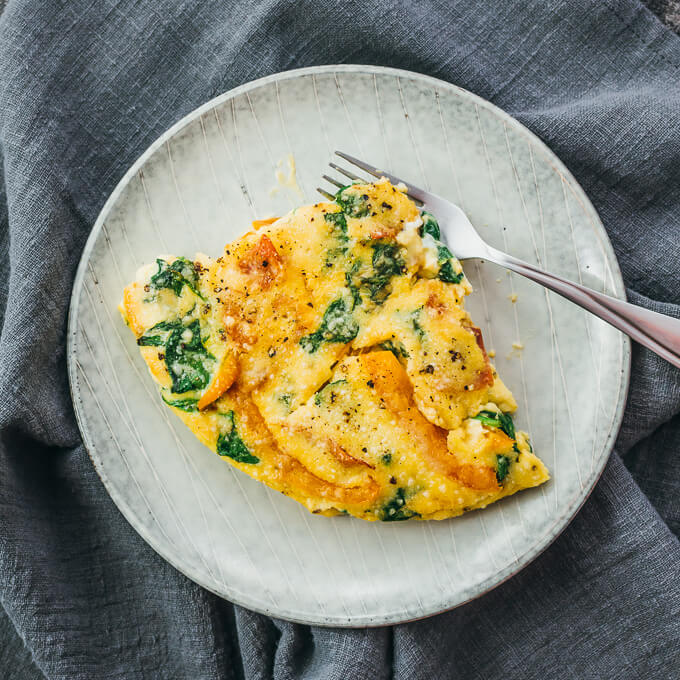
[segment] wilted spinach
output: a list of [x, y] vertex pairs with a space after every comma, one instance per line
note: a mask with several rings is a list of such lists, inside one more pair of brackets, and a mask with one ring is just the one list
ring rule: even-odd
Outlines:
[[252, 454], [239, 435], [237, 431], [234, 410], [222, 414], [228, 421], [230, 428], [228, 432], [224, 432], [219, 434], [217, 442], [217, 453], [221, 456], [228, 457], [238, 462], [252, 464], [260, 463], [260, 459]]
[[496, 468], [496, 477], [498, 482], [501, 483], [506, 477], [509, 471], [510, 462], [511, 462], [509, 457], [505, 455], [501, 454], [497, 454], [496, 459], [497, 459]]
[[159, 270], [150, 278], [150, 285], [153, 289], [158, 290], [166, 288], [172, 290], [176, 296], [180, 296], [184, 286], [186, 286], [199, 297], [203, 299], [197, 288], [198, 280], [198, 275], [195, 264], [184, 257], [179, 257], [171, 263], [159, 258], [156, 261]]
[[398, 358], [409, 358], [410, 356], [403, 344], [400, 342], [396, 343], [390, 339], [381, 343], [378, 345], [381, 349], [386, 350], [391, 352]]
[[179, 394], [193, 390], [202, 389], [206, 387], [210, 379], [210, 374], [205, 364], [213, 358], [206, 349], [201, 340], [200, 322], [196, 319], [185, 326], [180, 320], [159, 322], [136, 341], [139, 346], [161, 346], [165, 348], [164, 357], [166, 366], [172, 381], [172, 391]]
[[336, 193], [335, 200], [342, 210], [347, 216], [358, 218], [368, 215], [370, 208], [368, 201], [369, 198], [367, 194], [361, 194], [357, 191], [352, 191], [355, 185], [349, 185], [342, 188]]
[[514, 440], [515, 438], [515, 429], [512, 417], [508, 414], [500, 412], [497, 413], [489, 410], [482, 410], [478, 414], [472, 418], [478, 420], [483, 424], [492, 427], [500, 429], [509, 437]]
[[412, 326], [420, 342], [422, 343], [426, 336], [426, 332], [420, 323], [420, 315], [423, 308], [421, 307], [411, 313], [411, 318]]
[[423, 223], [420, 228], [420, 232], [421, 238], [428, 234], [433, 238], [437, 246], [438, 261], [439, 267], [438, 278], [446, 283], [460, 283], [463, 277], [463, 273], [456, 273], [453, 266], [453, 262], [454, 256], [446, 246], [441, 241], [441, 232], [437, 220], [430, 214], [422, 211], [421, 216]]
[[407, 520], [420, 514], [406, 507], [405, 490], [402, 488], [398, 488], [395, 494], [379, 511], [378, 515], [380, 520], [385, 521], [398, 521]]
[[346, 384], [347, 380], [341, 379], [336, 381], [330, 382], [325, 385], [317, 391], [314, 395], [314, 402], [316, 406], [320, 406], [329, 394], [330, 401], [332, 404], [335, 400], [335, 394], [331, 389], [341, 384]]
[[359, 326], [352, 316], [351, 312], [343, 298], [339, 298], [330, 303], [324, 314], [319, 328], [314, 332], [301, 338], [299, 342], [306, 351], [311, 354], [317, 351], [322, 342], [337, 343], [347, 343], [355, 338], [359, 330]]
[[161, 394], [162, 400], [168, 405], [186, 412], [197, 412], [198, 408], [197, 404], [199, 400], [195, 398], [189, 398], [174, 400], [165, 398], [165, 395]]
[[325, 213], [324, 218], [327, 223], [331, 224], [336, 232], [339, 239], [343, 241], [347, 241], [347, 224], [344, 212], [336, 212], [334, 213]]

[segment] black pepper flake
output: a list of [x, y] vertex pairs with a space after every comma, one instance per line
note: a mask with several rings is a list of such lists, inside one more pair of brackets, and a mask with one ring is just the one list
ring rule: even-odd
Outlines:
[[277, 354], [276, 349], [275, 349], [272, 347], [270, 347], [267, 352], [269, 357], [272, 358]]
[[461, 367], [461, 370], [466, 370], [466, 365], [463, 364]]
[[367, 451], [367, 447], [362, 447], [362, 452], [366, 453]]
[[264, 268], [268, 267], [268, 263], [269, 264], [267, 260], [263, 260], [261, 264]]
[[369, 198], [368, 194], [362, 194], [361, 198], [365, 200], [368, 200]]
[[368, 380], [366, 384], [371, 388], [374, 388], [374, 382], [372, 380]]
[[451, 361], [454, 362], [460, 359], [461, 358], [461, 354], [457, 351], [453, 350], [449, 350], [449, 354], [451, 355]]
[[382, 202], [382, 207], [387, 210], [391, 210], [393, 206], [386, 202]]
[[165, 359], [165, 354], [161, 352], [158, 352], [158, 359], [162, 361], [163, 360]]
[[307, 305], [308, 307], [313, 308], [313, 304], [312, 302], [308, 302]]
[[395, 485], [396, 485], [397, 481], [395, 477], [393, 476], [391, 476], [389, 480], [389, 483]]
[[429, 364], [419, 371], [421, 372], [419, 373], [433, 374], [435, 370], [433, 364]]
[[144, 287], [144, 291], [147, 292], [151, 291], [150, 290], [150, 285], [148, 284], [147, 283]]
[[469, 390], [469, 386], [467, 385], [465, 385], [464, 388], [465, 391], [468, 391]]
[[377, 214], [377, 212], [373, 212], [372, 211], [371, 216], [376, 216]]

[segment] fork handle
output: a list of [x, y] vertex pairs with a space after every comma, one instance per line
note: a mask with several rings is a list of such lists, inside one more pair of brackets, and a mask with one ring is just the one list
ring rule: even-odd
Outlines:
[[628, 335], [635, 341], [651, 350], [676, 367], [680, 368], [680, 320], [609, 296], [540, 269], [528, 263], [490, 247], [486, 259], [526, 277], [557, 293], [597, 316]]

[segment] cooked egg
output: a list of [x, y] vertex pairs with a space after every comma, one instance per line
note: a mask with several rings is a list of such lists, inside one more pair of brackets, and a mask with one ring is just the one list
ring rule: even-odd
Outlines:
[[164, 400], [204, 444], [240, 470], [297, 501], [314, 513], [329, 515], [344, 513], [367, 520], [445, 519], [546, 481], [549, 473], [532, 450], [527, 434], [515, 429], [511, 414], [517, 404], [489, 361], [480, 332], [464, 308], [464, 298], [472, 291], [459, 262], [441, 241], [435, 217], [421, 212], [401, 188], [383, 179], [371, 184], [353, 184], [340, 190], [334, 201], [301, 207], [287, 215], [259, 220], [216, 259], [201, 254], [192, 259], [164, 255], [138, 272], [137, 277], [124, 291], [121, 309]]

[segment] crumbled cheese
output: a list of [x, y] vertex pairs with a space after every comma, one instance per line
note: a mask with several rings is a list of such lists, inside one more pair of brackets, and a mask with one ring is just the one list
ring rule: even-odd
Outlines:
[[514, 293], [510, 295], [509, 294], [508, 298], [513, 304], [517, 302], [518, 296], [516, 293]]
[[466, 427], [468, 435], [471, 439], [476, 440], [483, 436], [484, 432], [482, 424], [479, 420], [471, 419], [466, 420]]
[[520, 342], [513, 342], [512, 345], [513, 349], [519, 350], [523, 350], [524, 349], [524, 345]]
[[424, 260], [421, 266], [421, 272], [424, 276], [432, 278], [436, 276], [439, 272], [438, 251], [437, 245], [431, 234], [426, 234], [422, 239], [422, 243], [424, 251]]
[[396, 239], [399, 244], [406, 249], [406, 263], [409, 268], [418, 268], [421, 264], [423, 257], [423, 247], [422, 240], [418, 232], [419, 225], [415, 222], [407, 222], [402, 230], [397, 234]]
[[406, 262], [408, 267], [416, 269], [421, 274], [429, 278], [435, 277], [439, 270], [437, 245], [431, 235], [427, 234], [421, 238], [418, 230], [422, 225], [422, 219], [419, 215], [415, 220], [405, 223], [403, 229], [396, 236], [396, 241], [406, 249]]
[[495, 349], [494, 351], [493, 349], [488, 351], [488, 357], [491, 358], [495, 358], [496, 354]]

